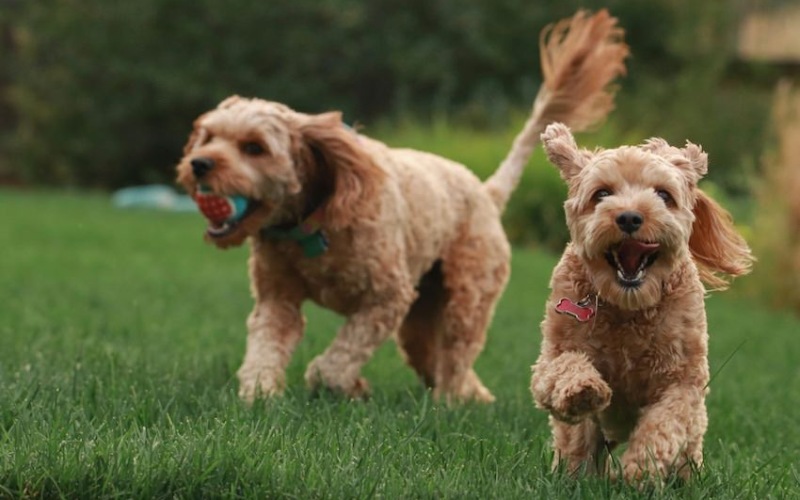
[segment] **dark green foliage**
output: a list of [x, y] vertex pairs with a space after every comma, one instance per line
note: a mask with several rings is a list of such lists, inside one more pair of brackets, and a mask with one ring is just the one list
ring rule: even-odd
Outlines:
[[712, 155], [712, 177], [725, 189], [742, 189], [742, 174], [752, 169], [758, 156], [763, 123], [762, 100], [744, 84], [753, 72], [745, 65], [738, 74], [730, 74], [737, 11], [721, 1], [698, 5], [690, 0], [639, 2], [484, 0], [272, 0], [268, 2], [213, 0], [45, 0], [0, 3], [0, 29], [4, 34], [0, 87], [9, 114], [1, 120], [0, 177], [16, 177], [43, 184], [111, 187], [170, 179], [193, 119], [231, 93], [279, 100], [306, 112], [341, 109], [349, 122], [374, 123], [379, 116], [453, 116], [458, 123], [482, 127], [506, 127], [512, 110], [528, 107], [538, 84], [538, 33], [545, 24], [572, 14], [578, 6], [594, 9], [606, 7], [619, 17], [633, 51], [629, 77], [623, 81], [618, 116], [625, 135], [663, 135], [679, 143], [688, 137], [705, 145]]
[[[778, 75], [777, 69], [742, 62], [736, 58], [737, 26], [746, 10], [734, 8], [730, 2], [688, 2], [679, 0], [659, 2], [629, 2], [620, 15], [622, 23], [627, 29], [633, 56], [629, 63], [630, 78], [626, 79], [618, 99], [620, 106], [615, 116], [622, 130], [632, 130], [648, 136], [659, 136], [676, 145], [683, 145], [687, 140], [702, 145], [709, 154], [710, 167], [708, 177], [730, 194], [740, 196], [746, 194], [750, 186], [747, 177], [756, 171], [765, 144], [771, 92]], [[646, 35], [639, 30], [648, 30]]]
[[[448, 111], [478, 86], [499, 87], [498, 96], [518, 84], [519, 75], [535, 74], [536, 34], [549, 18], [541, 8], [518, 10], [531, 13], [506, 34], [488, 14], [518, 11], [512, 6], [489, 9], [489, 2], [478, 2], [463, 9], [455, 2], [326, 0], [273, 0], [269, 2], [232, 2], [217, 0], [146, 0], [131, 2], [87, 0], [54, 0], [19, 4], [9, 23], [17, 41], [10, 57], [15, 77], [7, 94], [20, 119], [11, 143], [14, 166], [27, 179], [45, 183], [115, 186], [168, 178], [193, 119], [232, 92], [282, 101], [302, 110], [344, 109], [349, 119], [365, 121], [401, 108], [413, 112], [434, 108]], [[495, 25], [493, 34], [486, 25]]]

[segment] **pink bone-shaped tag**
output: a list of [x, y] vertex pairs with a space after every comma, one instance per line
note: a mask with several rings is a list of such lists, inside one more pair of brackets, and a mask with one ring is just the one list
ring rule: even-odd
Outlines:
[[586, 322], [595, 316], [596, 310], [595, 304], [591, 302], [591, 298], [587, 297], [576, 303], [567, 298], [560, 299], [555, 308], [558, 313], [570, 315], [580, 322]]

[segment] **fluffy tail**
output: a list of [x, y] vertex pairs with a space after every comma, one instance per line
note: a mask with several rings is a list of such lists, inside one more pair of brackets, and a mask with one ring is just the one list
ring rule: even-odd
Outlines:
[[532, 113], [515, 140], [508, 154], [497, 170], [485, 183], [487, 190], [497, 206], [503, 210], [511, 194], [518, 184], [528, 159], [539, 141], [539, 137], [549, 123], [556, 122], [566, 123], [572, 130], [583, 130], [605, 118], [613, 107], [614, 88], [608, 84], [618, 76], [625, 73], [624, 59], [629, 55], [629, 48], [623, 41], [624, 30], [617, 26], [617, 20], [604, 9], [592, 16], [582, 9], [572, 17], [547, 26], [540, 35], [540, 50], [543, 81], [533, 105]]

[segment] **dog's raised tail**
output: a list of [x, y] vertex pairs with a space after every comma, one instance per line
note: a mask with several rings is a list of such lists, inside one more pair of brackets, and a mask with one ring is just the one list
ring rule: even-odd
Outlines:
[[572, 17], [544, 27], [540, 37], [540, 51], [543, 81], [533, 105], [532, 112], [523, 128], [516, 137], [508, 154], [497, 170], [485, 183], [488, 191], [498, 207], [503, 210], [511, 194], [516, 187], [531, 154], [539, 141], [539, 137], [549, 123], [563, 122], [575, 131], [583, 130], [603, 120], [612, 109], [615, 89], [611, 84], [616, 77], [625, 73], [624, 59], [629, 55], [629, 49], [623, 40], [624, 31], [606, 10], [602, 10], [593, 15], [581, 9]]

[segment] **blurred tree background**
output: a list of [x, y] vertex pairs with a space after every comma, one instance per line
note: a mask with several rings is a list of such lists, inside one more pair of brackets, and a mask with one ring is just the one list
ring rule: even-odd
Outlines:
[[252, 1], [208, 0], [40, 0], [35, 2], [0, 0], [0, 25], [2, 29], [1, 176], [34, 183], [105, 187], [169, 180], [193, 118], [231, 93], [275, 99], [303, 111], [343, 110], [347, 120], [366, 123], [411, 116], [423, 122], [439, 115], [478, 128], [509, 127], [510, 110], [527, 109], [538, 85], [538, 33], [545, 24], [572, 14], [579, 7], [594, 9], [606, 7], [619, 18], [633, 52], [627, 79], [622, 80], [614, 126], [626, 137], [662, 136], [681, 144], [687, 137], [705, 146], [714, 162], [710, 177], [733, 196], [747, 191], [745, 176], [758, 168], [773, 79], [770, 69], [736, 60], [735, 49], [736, 25], [745, 9], [741, 2], [677, 0], [630, 1], [434, 0], [289, 0]]

